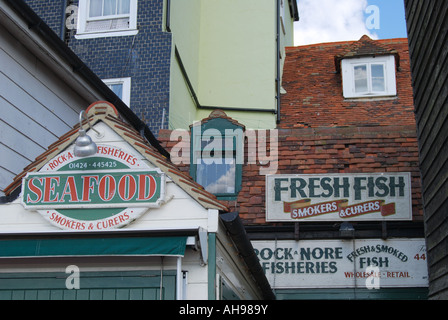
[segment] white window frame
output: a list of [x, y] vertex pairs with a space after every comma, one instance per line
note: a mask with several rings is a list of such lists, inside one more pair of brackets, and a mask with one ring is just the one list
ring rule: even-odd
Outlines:
[[[138, 0], [130, 0], [130, 11], [129, 15], [118, 15], [108, 16], [104, 18], [93, 17], [95, 18], [89, 18], [89, 8], [90, 0], [79, 0], [78, 14], [77, 27], [77, 31], [75, 37], [77, 39], [87, 39], [103, 37], [125, 36], [134, 35], [138, 33], [137, 24], [137, 5]], [[88, 21], [108, 20], [126, 17], [130, 16], [129, 17], [129, 24], [127, 28], [117, 29], [110, 29], [90, 31], [86, 31], [86, 26]]]
[[[355, 58], [349, 58], [343, 59], [341, 63], [343, 86], [343, 92], [344, 98], [364, 98], [385, 97], [396, 96], [397, 94], [395, 56], [391, 55], [386, 56]], [[385, 91], [380, 92], [372, 90], [372, 78], [370, 72], [371, 64], [380, 64], [384, 66]], [[360, 93], [355, 91], [355, 66], [367, 65], [368, 75], [368, 91]]]
[[122, 86], [122, 96], [121, 100], [129, 107], [130, 107], [131, 86], [131, 79], [132, 78], [129, 77], [125, 78], [120, 78], [102, 79], [103, 82], [108, 86], [116, 84], [121, 84]]

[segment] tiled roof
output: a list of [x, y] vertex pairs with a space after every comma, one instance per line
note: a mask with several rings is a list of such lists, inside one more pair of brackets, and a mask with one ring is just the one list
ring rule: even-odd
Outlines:
[[[121, 120], [115, 107], [110, 103], [101, 101], [93, 104], [86, 110], [89, 120], [92, 125], [100, 121], [106, 124], [140, 153], [151, 163], [163, 172], [174, 182], [205, 208], [210, 209], [216, 209], [224, 211], [228, 211], [228, 207], [223, 204], [212, 194], [206, 191], [187, 174], [182, 172], [166, 158], [162, 155], [144, 139], [140, 135], [134, 128]], [[78, 136], [79, 123], [73, 129], [59, 138], [56, 142], [49, 146], [47, 151], [39, 156], [18, 175], [14, 179], [12, 183], [5, 189], [5, 194], [9, 195], [15, 190], [21, 186], [22, 178], [29, 172], [37, 171], [45, 165], [47, 161], [51, 159], [60, 153], [74, 142]]]
[[[406, 172], [411, 172], [412, 190], [412, 213], [414, 221], [423, 221], [422, 197], [417, 136], [415, 126], [359, 127], [354, 126], [341, 128], [304, 128], [282, 129], [278, 130], [278, 174], [324, 174]], [[238, 211], [245, 224], [250, 225], [265, 224], [266, 204], [265, 176], [259, 173], [260, 166], [255, 164], [245, 164], [243, 168], [242, 187], [236, 202], [229, 202], [228, 207], [232, 206], [232, 210]], [[266, 149], [272, 151], [268, 138]]]
[[349, 46], [346, 51], [340, 54], [335, 55], [335, 59], [336, 71], [340, 73], [340, 62], [342, 59], [351, 58], [370, 56], [390, 55], [394, 55], [396, 58], [396, 65], [398, 70], [400, 63], [400, 57], [397, 50], [389, 47], [389, 46], [378, 41], [375, 41], [366, 35], [365, 35], [358, 41]]
[[[283, 74], [282, 85], [286, 92], [281, 97], [281, 115], [280, 128], [307, 128], [330, 127], [363, 126], [415, 125], [413, 93], [407, 39], [370, 40], [367, 36], [358, 41], [350, 41], [318, 44], [286, 48], [286, 56]], [[361, 52], [373, 54], [374, 50], [382, 54], [387, 53], [400, 55], [400, 69], [396, 72], [397, 90], [397, 96], [385, 98], [345, 99], [343, 93], [342, 75], [335, 70], [335, 56], [353, 56]]]
[[[422, 221], [423, 216], [417, 135], [415, 125], [409, 125], [403, 126], [357, 126], [345, 127], [297, 128], [279, 129], [277, 147], [272, 146], [269, 138], [265, 149], [278, 154], [278, 174], [374, 173], [395, 172], [411, 172], [412, 178], [412, 211], [414, 221]], [[266, 204], [265, 200], [266, 194], [265, 185], [266, 177], [260, 173], [261, 163], [255, 164], [244, 163], [242, 173], [242, 188], [236, 201], [232, 200], [225, 202], [231, 210], [239, 212], [240, 216], [247, 225], [266, 225]], [[159, 131], [159, 139], [166, 149], [170, 150], [177, 142], [171, 140], [171, 130], [166, 130]], [[248, 147], [246, 143], [244, 159], [248, 159]], [[188, 165], [184, 165], [178, 169], [188, 172]]]

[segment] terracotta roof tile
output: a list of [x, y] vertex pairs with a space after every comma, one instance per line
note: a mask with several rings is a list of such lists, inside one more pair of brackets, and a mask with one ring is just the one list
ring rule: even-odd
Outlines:
[[[407, 39], [372, 40], [364, 37], [359, 41], [350, 41], [318, 44], [286, 48], [286, 56], [283, 74], [282, 85], [286, 92], [281, 97], [281, 120], [278, 128], [311, 128], [328, 127], [363, 126], [415, 125], [413, 93], [410, 68], [409, 52]], [[397, 86], [397, 97], [376, 99], [343, 99], [342, 75], [335, 71], [334, 61], [336, 56], [343, 56], [351, 52], [366, 51], [374, 48], [383, 54], [396, 52], [400, 57], [400, 69], [396, 72]]]
[[391, 55], [396, 56], [397, 66], [398, 70], [400, 63], [400, 58], [397, 50], [389, 47], [389, 46], [378, 41], [375, 41], [366, 35], [365, 35], [358, 41], [349, 46], [346, 51], [340, 54], [335, 55], [335, 63], [337, 72], [340, 72], [340, 62], [342, 59], [368, 56]]

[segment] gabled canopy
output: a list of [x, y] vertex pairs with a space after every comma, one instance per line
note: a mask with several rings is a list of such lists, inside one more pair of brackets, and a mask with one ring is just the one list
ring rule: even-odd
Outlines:
[[[212, 194], [206, 191], [189, 176], [182, 172], [165, 157], [163, 156], [143, 138], [139, 134], [135, 129], [121, 120], [115, 107], [111, 103], [101, 101], [92, 104], [87, 110], [87, 115], [92, 126], [100, 121], [107, 125], [127, 142], [149, 161], [153, 165], [158, 168], [176, 183], [181, 188], [206, 209], [215, 209], [228, 212], [228, 208], [223, 204]], [[14, 179], [12, 183], [5, 189], [5, 194], [8, 196], [14, 193], [17, 194], [20, 189], [23, 177], [30, 172], [37, 172], [50, 160], [74, 143], [78, 135], [79, 124], [70, 131], [59, 138], [59, 140], [50, 146], [47, 151], [39, 156], [18, 175]]]
[[400, 57], [397, 50], [388, 47], [380, 43], [373, 40], [365, 34], [359, 41], [353, 43], [347, 51], [341, 54], [335, 56], [335, 64], [336, 70], [339, 74], [341, 71], [341, 60], [346, 59], [353, 58], [357, 58], [371, 56], [394, 55], [396, 60], [396, 67], [398, 71], [400, 64]]

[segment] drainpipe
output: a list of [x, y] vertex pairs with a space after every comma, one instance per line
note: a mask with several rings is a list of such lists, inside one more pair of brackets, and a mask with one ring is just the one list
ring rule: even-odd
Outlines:
[[60, 37], [62, 41], [65, 41], [65, 27], [66, 13], [65, 11], [68, 5], [68, 0], [62, 0], [61, 3], [62, 3], [61, 14], [61, 22], [60, 33]]
[[281, 102], [280, 97], [281, 83], [280, 60], [280, 22], [281, 24], [280, 17], [280, 12], [281, 8], [280, 7], [281, 3], [279, 2], [282, 0], [277, 0], [277, 4], [276, 31], [276, 91], [277, 89], [276, 96], [276, 105], [277, 103], [276, 110], [277, 124], [281, 123], [280, 122]]
[[171, 0], [166, 0], [166, 5], [165, 22], [166, 30], [167, 32], [171, 32], [170, 23], [170, 16], [171, 4]]
[[182, 265], [182, 257], [177, 257], [176, 274], [176, 300], [183, 300], [183, 284]]

